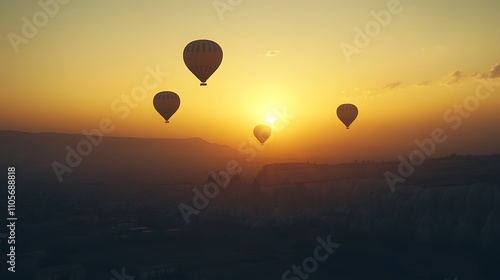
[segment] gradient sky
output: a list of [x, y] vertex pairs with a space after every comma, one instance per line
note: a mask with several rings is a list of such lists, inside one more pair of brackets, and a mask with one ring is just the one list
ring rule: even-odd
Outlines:
[[[435, 156], [456, 153], [488, 154], [500, 152], [500, 113], [500, 39], [498, 35], [500, 2], [495, 0], [451, 0], [435, 1], [427, 0], [399, 1], [399, 9], [370, 41], [347, 59], [340, 46], [345, 43], [355, 47], [356, 27], [363, 29], [374, 22], [373, 13], [387, 8], [394, 0], [336, 1], [201, 0], [193, 1], [72, 0], [62, 5], [34, 35], [16, 47], [11, 44], [12, 33], [23, 37], [23, 16], [33, 23], [33, 17], [43, 11], [38, 1], [1, 1], [0, 6], [0, 33], [4, 34], [0, 47], [2, 84], [0, 94], [4, 109], [0, 111], [0, 129], [33, 132], [53, 132], [76, 133], [97, 128], [101, 119], [110, 118], [117, 128], [109, 135], [154, 138], [186, 138], [197, 137], [236, 148], [252, 136], [252, 129], [284, 109], [295, 116], [285, 127], [279, 118], [273, 126], [283, 127], [266, 145], [263, 155], [302, 158], [330, 158], [336, 161], [359, 159], [382, 159], [395, 160], [398, 154], [408, 155], [415, 147], [414, 140], [429, 137], [434, 129], [442, 127], [449, 139], [438, 146]], [[224, 61], [205, 87], [200, 87], [199, 82], [183, 63], [182, 52], [188, 42], [201, 38], [217, 41], [224, 51]], [[484, 78], [499, 85], [455, 131], [452, 127], [456, 121], [447, 121], [442, 117], [446, 111], [472, 97]], [[130, 96], [133, 88], [140, 85], [148, 74], [147, 67], [169, 73], [124, 118], [111, 107], [124, 96]], [[167, 125], [152, 106], [152, 97], [163, 89], [179, 93], [182, 105]], [[342, 102], [358, 105], [359, 117], [347, 131], [336, 116], [336, 109]], [[218, 12], [213, 3], [232, 7], [223, 13]]]

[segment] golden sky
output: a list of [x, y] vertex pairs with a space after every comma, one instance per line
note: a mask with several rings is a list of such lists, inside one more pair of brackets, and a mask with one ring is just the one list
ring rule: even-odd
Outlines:
[[[464, 153], [487, 154], [500, 152], [500, 114], [500, 38], [498, 34], [500, 2], [493, 0], [442, 0], [299, 1], [229, 0], [169, 1], [95, 0], [42, 0], [38, 1], [1, 1], [0, 6], [0, 31], [4, 36], [0, 46], [2, 84], [0, 94], [4, 109], [0, 111], [0, 129], [33, 132], [81, 133], [98, 127], [101, 119], [110, 118], [116, 128], [108, 135], [153, 138], [199, 138], [236, 148], [251, 137], [253, 127], [275, 117], [275, 132], [265, 148], [264, 154], [304, 158], [332, 157], [338, 160], [367, 159], [394, 159], [399, 154], [407, 154], [415, 147], [414, 140], [428, 138], [434, 129], [442, 127], [449, 139], [438, 147], [437, 154]], [[185, 45], [196, 39], [209, 39], [217, 42], [225, 52], [223, 62], [204, 88], [184, 64], [182, 54]], [[177, 92], [181, 99], [180, 108], [167, 125], [152, 106], [153, 95], [164, 90]], [[359, 108], [359, 116], [347, 131], [336, 115], [336, 108], [343, 103], [353, 103]], [[132, 95], [145, 79], [156, 85], [142, 96]], [[467, 117], [460, 116], [454, 105], [468, 103]], [[278, 115], [284, 112], [294, 117], [285, 123]], [[480, 100], [474, 93], [479, 86], [484, 98]]]

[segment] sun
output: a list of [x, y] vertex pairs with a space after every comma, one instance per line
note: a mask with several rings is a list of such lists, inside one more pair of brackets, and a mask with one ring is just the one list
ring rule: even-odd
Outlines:
[[267, 123], [271, 125], [273, 125], [275, 123], [276, 119], [276, 117], [274, 116], [268, 116], [267, 119]]

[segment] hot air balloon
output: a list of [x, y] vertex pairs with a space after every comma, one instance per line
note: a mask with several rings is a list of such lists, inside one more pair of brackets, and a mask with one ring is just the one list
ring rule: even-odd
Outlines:
[[271, 133], [271, 129], [269, 126], [265, 125], [257, 125], [254, 129], [253, 131], [254, 135], [259, 141], [262, 144], [270, 137]]
[[165, 119], [165, 123], [169, 123], [169, 119], [178, 109], [180, 105], [180, 100], [179, 96], [175, 93], [171, 91], [163, 91], [156, 94], [153, 99], [153, 104], [155, 108], [161, 116]]
[[339, 119], [343, 122], [346, 127], [346, 129], [349, 129], [349, 127], [356, 118], [358, 114], [358, 110], [356, 106], [352, 104], [341, 104], [337, 109], [337, 115]]
[[187, 67], [200, 81], [200, 86], [205, 86], [207, 85], [206, 81], [216, 70], [220, 65], [222, 61], [223, 56], [223, 52], [221, 47], [216, 43], [210, 40], [201, 39], [203, 40], [196, 40], [189, 43], [185, 48], [183, 54], [183, 58], [185, 63]]

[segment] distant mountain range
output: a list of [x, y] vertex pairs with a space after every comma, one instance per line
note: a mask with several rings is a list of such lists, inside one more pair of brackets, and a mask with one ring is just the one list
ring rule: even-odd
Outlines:
[[[14, 131], [0, 131], [0, 166], [4, 170], [11, 165], [16, 167], [18, 180], [36, 183], [71, 184], [159, 184], [163, 185], [198, 184], [206, 182], [208, 173], [225, 169], [228, 162], [237, 161], [243, 169], [242, 180], [249, 183], [255, 180], [260, 186], [329, 181], [351, 178], [374, 178], [385, 179], [384, 174], [388, 171], [398, 175], [399, 162], [367, 162], [338, 164], [334, 165], [307, 163], [277, 163], [269, 164], [270, 160], [258, 159], [247, 163], [247, 157], [231, 147], [207, 142], [200, 138], [180, 139], [151, 139], [116, 137], [96, 137], [90, 138], [84, 135], [52, 133], [30, 133]], [[460, 183], [500, 183], [500, 156], [451, 156], [446, 158], [426, 160], [421, 166], [415, 167], [415, 172], [405, 180], [403, 184], [438, 184], [442, 185]]]
[[[454, 155], [443, 158], [429, 159], [418, 166], [410, 166], [409, 162], [405, 165], [400, 162], [377, 162], [371, 161], [356, 163], [348, 163], [332, 165], [309, 163], [292, 163], [270, 164], [263, 167], [256, 177], [256, 181], [262, 186], [284, 185], [290, 184], [332, 181], [355, 178], [367, 178], [382, 179], [386, 182], [386, 172], [389, 172], [396, 176], [400, 176], [404, 181], [398, 183], [402, 185], [441, 186], [478, 183], [496, 184], [500, 184], [500, 155], [482, 156], [473, 156]], [[412, 168], [415, 170], [409, 174], [399, 173], [400, 165], [404, 165], [401, 170], [406, 171], [406, 168]]]
[[[12, 165], [16, 167], [19, 180], [24, 180], [40, 183], [57, 183], [136, 184], [185, 184], [205, 182], [209, 172], [224, 169], [228, 161], [243, 158], [237, 151], [227, 146], [209, 143], [200, 138], [182, 139], [148, 139], [113, 137], [105, 137], [101, 139], [96, 136], [91, 140], [84, 135], [51, 133], [29, 133], [13, 131], [0, 131], [0, 164], [5, 171], [7, 166]], [[59, 172], [59, 179], [55, 169]]]

